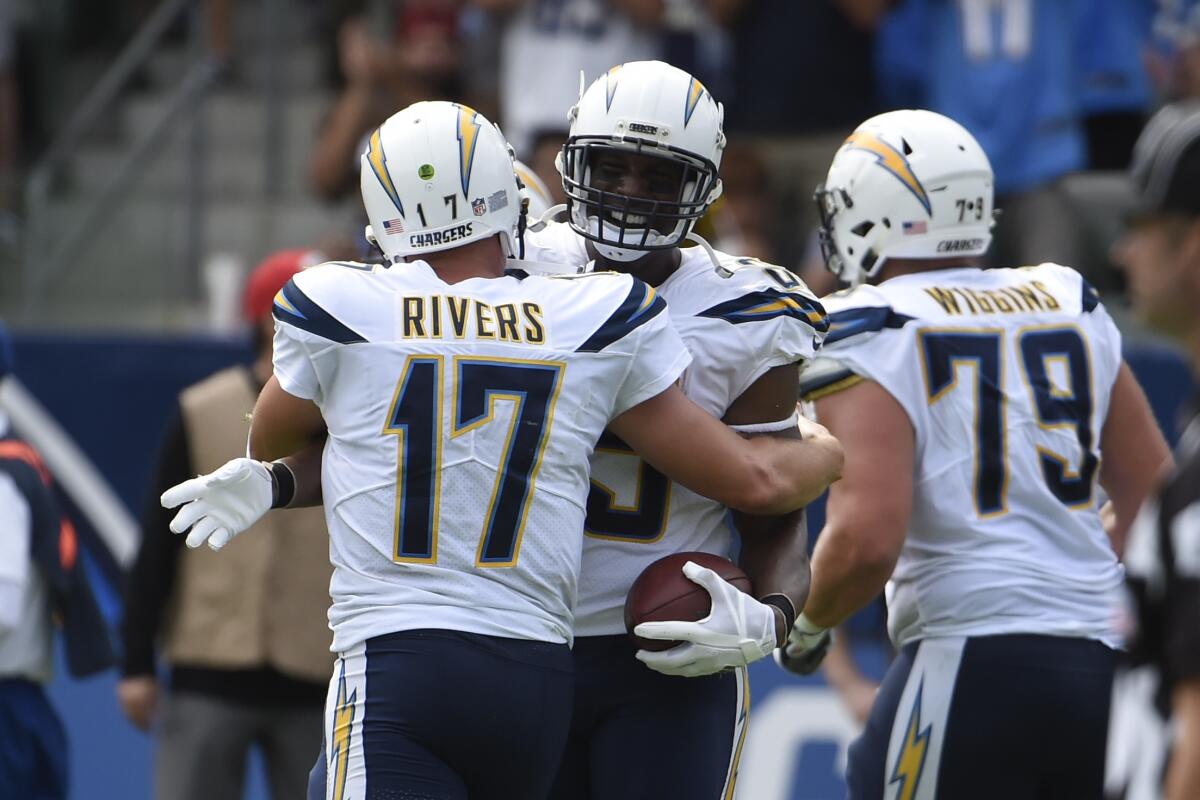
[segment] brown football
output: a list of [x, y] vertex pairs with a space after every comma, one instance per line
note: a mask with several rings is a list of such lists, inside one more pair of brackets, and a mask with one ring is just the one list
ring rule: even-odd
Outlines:
[[642, 622], [675, 620], [698, 621], [707, 617], [711, 609], [711, 598], [704, 588], [685, 577], [682, 571], [684, 564], [690, 561], [711, 569], [743, 592], [751, 593], [752, 587], [750, 579], [734, 562], [717, 555], [701, 552], [683, 552], [670, 555], [653, 562], [638, 576], [627, 595], [624, 611], [625, 626], [639, 648], [655, 651], [667, 650], [679, 643], [673, 641], [643, 639], [633, 635], [633, 629]]

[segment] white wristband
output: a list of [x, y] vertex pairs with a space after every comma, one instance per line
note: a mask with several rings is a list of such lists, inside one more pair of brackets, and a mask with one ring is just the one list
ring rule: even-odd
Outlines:
[[793, 628], [806, 635], [814, 635], [822, 633], [828, 629], [813, 623], [802, 613], [796, 618]]
[[782, 431], [796, 428], [798, 423], [799, 417], [798, 411], [794, 411], [791, 415], [784, 419], [771, 422], [730, 425], [729, 427], [740, 433], [754, 434], [759, 433], [769, 433]]

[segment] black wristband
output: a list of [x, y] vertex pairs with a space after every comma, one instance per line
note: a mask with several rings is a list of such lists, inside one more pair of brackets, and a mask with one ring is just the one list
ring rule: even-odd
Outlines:
[[273, 492], [272, 508], [284, 508], [290, 505], [295, 498], [296, 490], [295, 476], [289, 467], [281, 461], [274, 461], [267, 464], [272, 476]]
[[789, 597], [781, 593], [774, 593], [758, 599], [762, 603], [776, 607], [783, 613], [785, 624], [785, 635], [790, 632], [795, 622], [797, 614], [794, 604]]

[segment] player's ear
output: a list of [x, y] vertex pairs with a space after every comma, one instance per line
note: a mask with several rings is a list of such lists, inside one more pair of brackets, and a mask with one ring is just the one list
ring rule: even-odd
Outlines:
[[1187, 227], [1181, 239], [1178, 250], [1179, 258], [1178, 264], [1182, 265], [1182, 278], [1189, 286], [1194, 296], [1200, 296], [1200, 218], [1187, 222]]
[[1177, 263], [1190, 273], [1200, 274], [1200, 218], [1185, 221], [1177, 230], [1173, 249], [1178, 257]]

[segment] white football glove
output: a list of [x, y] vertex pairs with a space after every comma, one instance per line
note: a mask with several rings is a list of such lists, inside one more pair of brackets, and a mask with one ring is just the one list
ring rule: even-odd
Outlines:
[[684, 643], [662, 652], [639, 650], [635, 656], [651, 668], [663, 674], [690, 677], [712, 674], [728, 668], [745, 666], [771, 653], [777, 647], [775, 607], [760, 602], [726, 581], [717, 572], [690, 561], [681, 568], [685, 576], [705, 589], [712, 598], [712, 610], [706, 618], [697, 622], [677, 621], [644, 622], [634, 628], [635, 635], [649, 639], [676, 640]]
[[775, 651], [775, 660], [782, 669], [797, 675], [809, 675], [816, 671], [827, 654], [833, 642], [833, 631], [812, 623], [801, 613], [790, 631], [787, 644]]
[[220, 550], [235, 536], [258, 521], [271, 508], [274, 491], [274, 480], [268, 467], [262, 462], [246, 458], [235, 458], [212, 473], [188, 480], [170, 488], [161, 495], [160, 502], [165, 509], [184, 504], [169, 525], [173, 533], [181, 533], [191, 528], [186, 540], [188, 547], [195, 548], [207, 541], [210, 548]]

